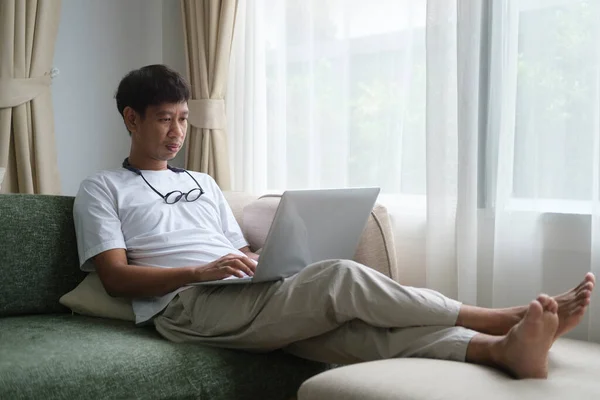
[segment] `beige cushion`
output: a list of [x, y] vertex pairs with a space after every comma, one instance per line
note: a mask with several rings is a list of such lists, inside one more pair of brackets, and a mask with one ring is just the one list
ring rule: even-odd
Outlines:
[[226, 191], [224, 195], [239, 225], [243, 227], [243, 216], [244, 208], [249, 204], [259, 198], [258, 196], [249, 194], [245, 192]]
[[133, 311], [130, 300], [112, 297], [107, 294], [97, 274], [92, 272], [88, 274], [84, 280], [73, 290], [62, 296], [59, 300], [60, 304], [70, 308], [73, 312], [84, 315], [132, 321], [136, 321]]
[[[398, 281], [398, 272], [389, 215], [386, 208], [382, 205], [376, 204], [367, 222], [353, 260], [370, 267]], [[250, 244], [251, 249], [256, 250], [263, 247], [281, 197], [280, 195], [266, 195], [246, 206], [243, 211], [243, 221], [241, 225], [245, 236]]]
[[545, 380], [515, 380], [502, 373], [490, 368], [464, 363], [437, 360], [417, 359], [393, 359], [352, 365], [324, 372], [306, 381], [299, 389], [298, 400], [367, 400], [402, 399], [421, 400], [429, 399], [446, 400], [456, 399], [467, 400], [505, 400], [509, 399], [534, 400], [600, 399], [600, 345], [591, 343], [560, 338], [551, 349], [549, 367], [549, 378]]

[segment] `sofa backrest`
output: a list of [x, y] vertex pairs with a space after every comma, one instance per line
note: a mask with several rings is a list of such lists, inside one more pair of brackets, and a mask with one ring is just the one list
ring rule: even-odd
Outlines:
[[0, 194], [0, 316], [62, 312], [69, 311], [57, 302], [61, 296], [75, 287], [86, 275], [79, 270], [78, 255], [72, 213], [74, 197], [13, 194]]

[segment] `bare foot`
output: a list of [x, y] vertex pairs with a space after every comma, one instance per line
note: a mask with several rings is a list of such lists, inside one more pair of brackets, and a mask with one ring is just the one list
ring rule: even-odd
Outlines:
[[558, 311], [559, 325], [556, 334], [556, 338], [563, 335], [571, 330], [579, 324], [590, 302], [592, 292], [595, 286], [595, 277], [593, 273], [588, 273], [580, 284], [576, 287], [565, 293], [554, 297], [558, 305]]
[[498, 342], [495, 351], [496, 362], [514, 376], [519, 379], [530, 378], [547, 378], [548, 371], [547, 367], [548, 353], [553, 343], [559, 322], [557, 312], [558, 306], [555, 300], [545, 295], [541, 295], [529, 305], [524, 317], [519, 323], [512, 327], [506, 336]]
[[[571, 330], [578, 325], [585, 313], [590, 303], [591, 295], [595, 285], [595, 277], [593, 273], [588, 273], [580, 284], [572, 289], [560, 295], [553, 297], [558, 306], [558, 310], [559, 326], [555, 335], [555, 339], [563, 335]], [[529, 306], [521, 306], [517, 307], [499, 309], [486, 312], [485, 323], [485, 328], [479, 331], [491, 334], [506, 334], [517, 323], [523, 319]], [[483, 320], [480, 315], [479, 320]]]

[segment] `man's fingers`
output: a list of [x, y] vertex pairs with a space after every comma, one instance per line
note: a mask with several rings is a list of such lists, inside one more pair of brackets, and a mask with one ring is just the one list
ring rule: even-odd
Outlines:
[[248, 275], [252, 275], [256, 269], [256, 262], [244, 255], [233, 254], [229, 254], [219, 259], [224, 263], [230, 265], [236, 261], [240, 261], [253, 273], [251, 274], [244, 268], [240, 266], [240, 269], [244, 270]]
[[239, 269], [234, 266], [230, 265], [229, 265], [225, 267], [228, 274], [229, 275], [233, 275], [237, 277], [242, 278], [244, 277], [244, 273]]
[[253, 276], [254, 272], [253, 271], [243, 260], [239, 259], [235, 260], [233, 260], [231, 266], [241, 271], [247, 275], [249, 276]]
[[241, 258], [241, 261], [253, 272], [255, 272], [257, 263], [253, 260], [246, 256], [245, 256]]
[[217, 279], [223, 279], [233, 275], [237, 277], [243, 277], [243, 274], [237, 269], [229, 265], [224, 265], [220, 266], [217, 272], [219, 276]]
[[220, 261], [226, 261], [239, 259], [240, 260], [247, 258], [245, 255], [233, 254], [228, 254], [220, 258]]
[[234, 274], [237, 276], [243, 277], [244, 273], [249, 276], [253, 276], [253, 271], [240, 259], [231, 259], [224, 261], [223, 266], [224, 267], [236, 271], [237, 271], [242, 275]]

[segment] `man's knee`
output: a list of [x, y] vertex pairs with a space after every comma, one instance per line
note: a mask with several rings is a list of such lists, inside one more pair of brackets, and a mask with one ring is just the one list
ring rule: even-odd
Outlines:
[[294, 277], [297, 282], [306, 281], [317, 282], [328, 287], [334, 284], [347, 284], [351, 282], [362, 280], [361, 277], [368, 273], [368, 268], [352, 260], [326, 260], [311, 264]]
[[327, 260], [315, 263], [310, 266], [314, 270], [325, 275], [338, 277], [342, 275], [354, 275], [360, 272], [366, 267], [352, 260], [342, 259], [337, 259], [335, 260]]
[[364, 267], [364, 266], [355, 261], [346, 259], [342, 259], [344, 260], [336, 260], [337, 262], [337, 267], [335, 267], [342, 270], [355, 271], [361, 271]]

